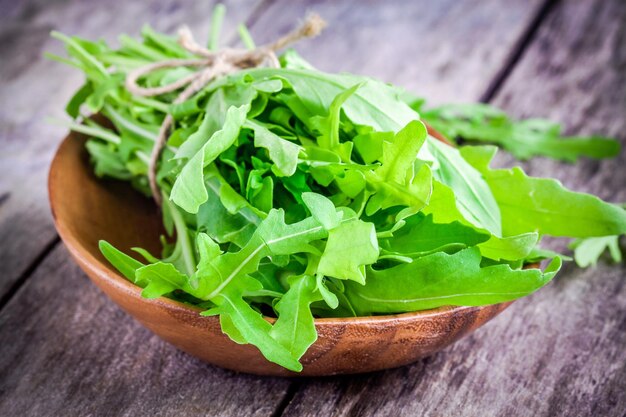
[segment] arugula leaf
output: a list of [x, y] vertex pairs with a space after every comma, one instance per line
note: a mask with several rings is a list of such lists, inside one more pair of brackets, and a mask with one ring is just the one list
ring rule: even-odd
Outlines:
[[461, 154], [481, 172], [495, 197], [502, 214], [502, 222], [505, 235], [512, 235], [533, 232], [555, 236], [586, 237], [617, 235], [626, 233], [626, 211], [618, 206], [604, 202], [597, 197], [587, 194], [567, 190], [556, 180], [529, 177], [519, 168], [491, 170], [488, 166], [495, 152], [495, 148], [481, 147], [466, 147], [461, 149]]
[[318, 265], [318, 273], [335, 278], [352, 280], [364, 284], [365, 280], [364, 266], [375, 263], [378, 258], [379, 250], [374, 224], [356, 220], [344, 222], [329, 231], [326, 246]]
[[342, 217], [342, 213], [336, 211], [335, 207], [331, 201], [319, 194], [308, 192], [302, 194], [302, 199], [314, 218], [327, 230], [335, 229], [339, 224]]
[[484, 179], [469, 163], [465, 161], [459, 151], [435, 140], [430, 140], [428, 144], [431, 152], [440, 162], [439, 169], [433, 171], [434, 177], [442, 183], [450, 187], [454, 192], [457, 207], [467, 221], [480, 228], [488, 230], [496, 236], [502, 236], [502, 222], [499, 208], [493, 195]]
[[346, 282], [346, 294], [358, 314], [363, 315], [375, 313], [395, 313], [428, 309], [446, 305], [464, 305], [469, 306], [499, 303], [509, 301], [530, 294], [549, 282], [560, 268], [561, 264], [560, 258], [556, 258], [543, 273], [537, 269], [521, 270], [513, 270], [509, 265], [503, 264], [480, 268], [481, 258], [479, 248], [469, 248], [452, 255], [437, 253], [416, 259], [412, 263], [400, 265], [382, 270], [367, 269], [367, 285], [363, 286], [352, 282]]
[[569, 162], [575, 162], [579, 157], [584, 156], [598, 159], [616, 156], [620, 150], [620, 145], [618, 141], [600, 136], [580, 137], [576, 136], [566, 137], [561, 135], [561, 129], [559, 125], [543, 119], [532, 119], [520, 121], [514, 121], [502, 111], [491, 106], [478, 104], [450, 104], [431, 109], [421, 111], [421, 117], [434, 128], [450, 139], [460, 138], [471, 141], [486, 142], [496, 144], [510, 152], [517, 158], [524, 160], [536, 156], [545, 156]]
[[583, 267], [596, 266], [599, 258], [607, 250], [614, 262], [618, 263], [622, 261], [622, 256], [619, 244], [619, 236], [604, 236], [602, 237], [596, 237], [581, 239], [577, 239], [572, 242], [569, 247], [574, 250], [574, 260], [579, 267]]
[[259, 123], [248, 120], [244, 126], [253, 129], [254, 133], [254, 146], [266, 148], [268, 151], [270, 159], [275, 163], [275, 173], [279, 176], [290, 176], [295, 173], [298, 161], [298, 156], [302, 148], [296, 144], [286, 140], [277, 135]]
[[105, 240], [99, 240], [99, 248], [104, 257], [124, 275], [128, 279], [134, 283], [138, 283], [135, 277], [137, 269], [144, 267], [144, 264], [129, 256], [117, 249]]
[[501, 238], [493, 236], [487, 241], [478, 245], [483, 256], [493, 260], [514, 260], [523, 259], [527, 257], [538, 242], [540, 236], [535, 231], [518, 235]]
[[[229, 212], [221, 201], [219, 193], [220, 188], [214, 189], [210, 184], [207, 188], [209, 196], [206, 202], [199, 207], [197, 218], [197, 224], [198, 230], [205, 231], [211, 238], [220, 243], [226, 243], [231, 242], [239, 247], [243, 247], [247, 243], [254, 232], [256, 225], [260, 220], [253, 217], [254, 221], [245, 215], [246, 209], [240, 209], [233, 214]], [[209, 180], [209, 184], [213, 183]]]
[[271, 255], [286, 255], [296, 253], [318, 251], [308, 243], [326, 237], [327, 232], [314, 218], [308, 218], [300, 222], [288, 225], [284, 222], [284, 211], [273, 209], [258, 227], [246, 245], [237, 252], [228, 252], [216, 258], [197, 272], [199, 284], [193, 295], [201, 299], [210, 300], [215, 297], [232, 281], [236, 281], [241, 277], [255, 272], [261, 259]]
[[426, 140], [427, 134], [425, 126], [420, 121], [412, 121], [396, 134], [391, 142], [384, 141], [382, 145], [382, 165], [374, 171], [365, 173], [366, 182], [374, 194], [367, 204], [366, 213], [370, 216], [379, 210], [399, 205], [408, 206], [407, 215], [416, 213], [426, 205], [431, 193], [431, 172], [428, 166], [424, 165], [418, 170], [417, 174], [413, 176], [414, 163], [418, 152]]
[[222, 317], [227, 316], [232, 326], [221, 327], [225, 330], [231, 330], [227, 334], [236, 342], [244, 341], [257, 347], [267, 359], [288, 369], [297, 372], [302, 370], [302, 366], [290, 351], [271, 336], [272, 325], [258, 312], [251, 307], [242, 297], [243, 293], [260, 289], [260, 284], [254, 279], [245, 275], [238, 280], [231, 282], [213, 299], [217, 306], [200, 314], [207, 316], [218, 314]]
[[[175, 158], [180, 159], [186, 158], [190, 159], [200, 151], [205, 143], [218, 131], [224, 126], [226, 115], [229, 107], [224, 96], [223, 90], [219, 90], [210, 97], [207, 103], [204, 115], [199, 125], [195, 127], [193, 133], [181, 144], [176, 153]], [[171, 113], [175, 113], [174, 108]], [[179, 106], [186, 104], [182, 103]]]
[[320, 300], [321, 296], [316, 290], [316, 281], [314, 277], [309, 275], [302, 275], [293, 277], [289, 279], [290, 286], [289, 290], [285, 293], [275, 307], [278, 313], [278, 318], [270, 331], [271, 336], [287, 349], [295, 358], [299, 359], [314, 342], [317, 338], [317, 333], [315, 329], [314, 318], [311, 312], [310, 307], [311, 303]]
[[381, 181], [393, 181], [400, 184], [404, 183], [407, 176], [407, 171], [413, 167], [418, 152], [426, 140], [427, 134], [426, 128], [422, 122], [418, 121], [412, 121], [396, 134], [392, 141], [383, 141], [383, 147], [382, 166], [375, 171]]
[[65, 108], [66, 113], [72, 118], [76, 119], [79, 115], [80, 107], [85, 101], [93, 92], [93, 85], [89, 81], [76, 91], [72, 97], [68, 102]]
[[244, 122], [246, 114], [249, 109], [249, 105], [245, 105], [237, 108], [231, 107], [227, 112], [223, 128], [215, 133], [189, 161], [184, 167], [173, 186], [170, 197], [173, 202], [190, 213], [197, 213], [201, 204], [207, 201], [208, 197], [207, 191], [204, 182], [204, 168], [211, 163], [223, 152], [234, 143]]
[[335, 98], [341, 93], [358, 84], [363, 83], [348, 101], [344, 103], [342, 107], [348, 119], [359, 125], [371, 126], [375, 129], [381, 131], [395, 131], [404, 126], [409, 122], [418, 118], [417, 114], [405, 104], [397, 100], [397, 92], [389, 86], [381, 82], [366, 78], [348, 74], [325, 74], [315, 70], [283, 68], [279, 69], [263, 68], [243, 71], [232, 78], [242, 78], [250, 76], [256, 79], [273, 77], [286, 80], [294, 90], [301, 103], [314, 115], [325, 116]]
[[456, 221], [442, 224], [435, 223], [432, 215], [425, 216], [421, 214], [417, 214], [406, 219], [406, 224], [398, 231], [393, 233], [392, 238], [382, 239], [381, 243], [381, 247], [394, 252], [403, 254], [407, 256], [415, 256], [420, 254], [439, 250], [453, 244], [458, 244], [462, 247], [467, 247], [474, 246], [489, 240], [490, 235]]
[[170, 263], [157, 262], [157, 263], [150, 264], [137, 269], [136, 274], [136, 281], [141, 282], [148, 282], [142, 292], [142, 296], [146, 298], [156, 298], [169, 293], [176, 289], [183, 288], [187, 282], [187, 277], [181, 273]]
[[572, 261], [572, 258], [568, 256], [562, 254], [551, 250], [541, 248], [537, 246], [526, 256], [523, 261], [524, 264], [531, 264], [540, 262], [544, 260], [559, 257], [563, 261]]
[[[336, 150], [341, 146], [339, 137], [341, 108], [348, 99], [356, 93], [356, 91], [365, 83], [361, 82], [340, 93], [334, 98], [329, 107], [328, 115], [324, 117], [318, 117], [314, 119], [318, 128], [322, 134], [317, 139], [319, 146], [325, 149]], [[349, 153], [342, 149], [337, 152], [343, 156], [343, 160], [349, 160]], [[348, 142], [343, 145], [349, 145], [351, 151], [351, 144]]]

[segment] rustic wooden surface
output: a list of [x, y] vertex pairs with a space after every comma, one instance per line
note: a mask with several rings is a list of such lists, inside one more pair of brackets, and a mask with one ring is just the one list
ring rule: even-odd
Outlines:
[[[88, 1], [0, 0], [0, 269], [0, 415], [109, 415], [113, 416], [170, 415], [262, 416], [341, 415], [411, 416], [418, 415], [623, 416], [626, 405], [626, 268], [603, 265], [584, 271], [569, 265], [551, 285], [514, 305], [479, 331], [435, 356], [411, 366], [357, 377], [290, 380], [239, 375], [203, 364], [165, 344], [129, 318], [87, 281], [56, 237], [48, 210], [45, 181], [48, 163], [65, 130], [45, 123], [45, 116], [62, 117], [62, 106], [80, 82], [80, 74], [41, 58], [42, 51], [60, 52], [60, 46], [47, 37], [51, 29], [112, 41], [119, 32], [137, 33], [145, 20], [161, 30], [173, 31], [180, 23], [188, 23], [197, 34], [206, 34], [211, 2], [160, 1]], [[297, 47], [315, 65], [324, 70], [359, 72], [402, 85], [436, 102], [489, 100], [518, 116], [547, 116], [564, 124], [570, 133], [610, 133], [626, 143], [626, 5], [623, 0], [533, 1], [313, 1], [228, 1], [230, 22], [246, 20], [259, 42], [281, 33], [308, 8], [319, 12], [332, 24], [321, 38]], [[531, 174], [556, 176], [573, 189], [593, 192], [614, 202], [626, 201], [626, 152], [617, 160], [564, 165], [542, 159], [526, 164]], [[504, 156], [499, 163], [512, 162]]]

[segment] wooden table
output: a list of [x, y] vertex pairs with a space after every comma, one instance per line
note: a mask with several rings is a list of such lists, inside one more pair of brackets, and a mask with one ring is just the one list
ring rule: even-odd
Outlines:
[[[491, 323], [435, 356], [403, 368], [359, 376], [293, 380], [240, 375], [201, 363], [153, 336], [99, 292], [71, 260], [54, 229], [47, 202], [46, 177], [50, 159], [66, 130], [46, 123], [46, 116], [63, 118], [63, 107], [83, 77], [74, 70], [41, 58], [44, 51], [61, 53], [61, 45], [49, 38], [50, 29], [114, 42], [118, 32], [136, 35], [145, 21], [169, 33], [185, 22], [199, 35], [206, 35], [212, 1], [154, 0], [148, 1], [0, 0], [0, 416], [371, 416], [624, 416], [626, 411], [626, 267], [603, 264], [584, 271], [569, 263], [555, 281], [534, 295], [517, 302]], [[551, 2], [542, 0], [340, 1], [230, 0], [226, 41], [235, 42], [234, 23], [245, 21], [259, 43], [286, 31], [308, 8], [318, 11], [331, 25], [319, 39], [302, 43], [296, 48], [317, 67], [330, 71], [347, 71], [370, 75], [401, 85], [437, 103], [481, 100], [499, 105], [517, 117], [546, 116], [564, 124], [569, 133], [614, 135], [626, 143], [626, 2], [622, 0], [588, 0]], [[571, 188], [592, 192], [613, 202], [626, 202], [626, 151], [618, 159], [567, 165], [540, 158], [524, 165], [532, 175], [555, 176]], [[499, 163], [512, 163], [505, 156]]]

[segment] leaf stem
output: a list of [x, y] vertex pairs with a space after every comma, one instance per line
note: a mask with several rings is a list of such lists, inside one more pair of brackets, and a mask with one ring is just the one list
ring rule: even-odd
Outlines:
[[191, 244], [187, 230], [188, 230], [187, 226], [180, 212], [170, 200], [168, 196], [163, 193], [162, 201], [167, 205], [172, 217], [176, 231], [177, 237], [181, 244], [182, 254], [187, 275], [191, 276], [194, 274], [196, 266], [194, 251]]
[[245, 24], [241, 23], [238, 27], [239, 36], [246, 47], [250, 50], [254, 50], [256, 47], [255, 43]]
[[212, 51], [216, 51], [218, 47], [219, 38], [226, 10], [225, 6], [220, 3], [215, 6], [212, 14], [211, 31], [209, 42], [209, 49]]

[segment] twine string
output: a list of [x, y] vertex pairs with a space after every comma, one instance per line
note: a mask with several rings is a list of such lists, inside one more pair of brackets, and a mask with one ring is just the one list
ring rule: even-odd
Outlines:
[[[234, 48], [224, 48], [215, 52], [204, 48], [195, 41], [189, 28], [183, 27], [179, 30], [177, 43], [198, 58], [186, 59], [173, 59], [152, 63], [138, 68], [132, 71], [127, 75], [125, 84], [126, 88], [131, 94], [145, 97], [161, 95], [183, 89], [177, 97], [173, 100], [173, 104], [179, 104], [189, 99], [206, 86], [213, 79], [245, 69], [264, 66], [278, 68], [280, 64], [275, 52], [303, 39], [317, 36], [327, 24], [318, 14], [310, 14], [299, 27], [273, 42], [251, 50]], [[173, 116], [168, 113], [161, 124], [150, 158], [148, 169], [148, 178], [153, 197], [159, 207], [162, 203], [162, 199], [156, 176], [160, 156], [165, 145], [169, 131], [174, 121]], [[156, 87], [144, 87], [139, 84], [139, 79], [152, 72], [166, 68], [178, 68], [181, 67], [197, 67], [198, 70], [167, 85]]]

